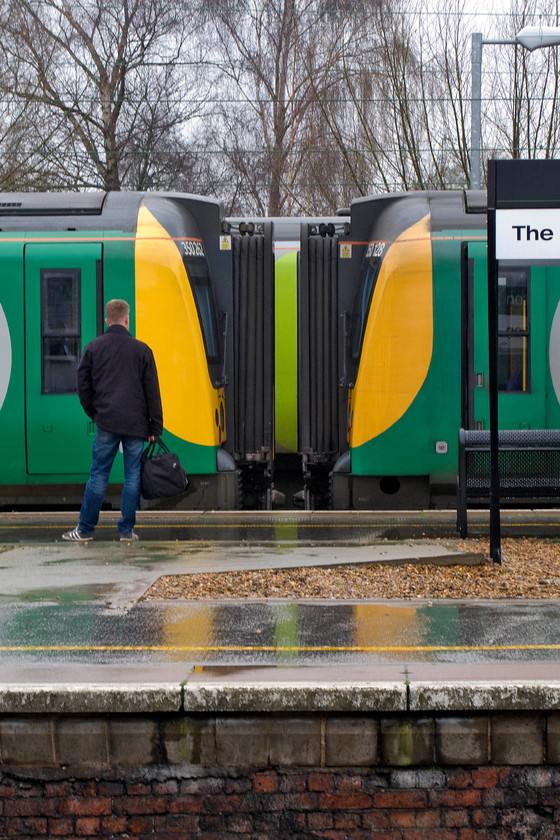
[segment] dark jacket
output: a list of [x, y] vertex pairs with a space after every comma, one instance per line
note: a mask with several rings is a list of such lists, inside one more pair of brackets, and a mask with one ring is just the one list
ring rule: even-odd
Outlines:
[[163, 429], [162, 408], [157, 371], [152, 351], [146, 344], [134, 338], [123, 325], [114, 324], [108, 327], [105, 333], [89, 342], [86, 346], [78, 369], [78, 393], [82, 406], [89, 417], [104, 431], [146, 439], [151, 435], [160, 436]]

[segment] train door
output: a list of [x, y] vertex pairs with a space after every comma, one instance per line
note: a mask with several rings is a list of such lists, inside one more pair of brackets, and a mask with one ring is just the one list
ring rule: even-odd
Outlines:
[[[546, 337], [544, 329], [533, 329], [533, 324], [543, 323], [546, 304], [546, 287], [543, 268], [506, 262], [500, 262], [498, 276], [498, 362], [499, 426], [504, 429], [547, 428], [546, 401]], [[468, 360], [468, 428], [489, 429], [488, 295], [488, 282], [486, 245], [482, 243], [468, 243]]]
[[80, 474], [89, 472], [94, 425], [85, 414], [77, 397], [76, 374], [84, 345], [103, 330], [102, 248], [100, 243], [66, 243], [63, 248], [53, 243], [32, 243], [25, 246], [25, 362], [27, 468], [29, 474]]

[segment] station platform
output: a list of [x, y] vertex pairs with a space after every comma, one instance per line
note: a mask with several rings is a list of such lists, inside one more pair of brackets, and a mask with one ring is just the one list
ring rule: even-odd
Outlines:
[[[245, 511], [241, 512], [149, 510], [138, 511], [136, 530], [142, 540], [166, 541], [173, 540], [189, 541], [209, 539], [213, 541], [249, 542], [330, 541], [370, 542], [383, 539], [396, 542], [412, 539], [446, 538], [458, 541], [457, 516], [455, 509], [418, 511]], [[76, 526], [78, 515], [76, 511], [26, 511], [0, 512], [0, 542], [59, 541], [63, 531]], [[542, 536], [552, 537], [560, 535], [560, 509], [505, 510], [500, 513], [503, 536]], [[489, 532], [489, 511], [472, 509], [468, 513], [468, 537], [487, 537]], [[115, 540], [118, 514], [103, 510], [95, 536], [96, 541]]]
[[[141, 511], [138, 518], [138, 543], [119, 543], [116, 525], [118, 514], [104, 511], [93, 543], [64, 543], [60, 534], [76, 524], [76, 513], [0, 513], [0, 710], [1, 714], [211, 712], [421, 711], [426, 708], [465, 713], [485, 709], [560, 709], [560, 601], [434, 601], [327, 600], [258, 598], [216, 601], [142, 600], [145, 591], [162, 575], [357, 563], [423, 563], [472, 564], [485, 559], [462, 548], [455, 530], [455, 511], [330, 513], [324, 512], [244, 513]], [[503, 512], [503, 535], [558, 535], [560, 511]], [[488, 535], [488, 511], [469, 512], [470, 536]]]

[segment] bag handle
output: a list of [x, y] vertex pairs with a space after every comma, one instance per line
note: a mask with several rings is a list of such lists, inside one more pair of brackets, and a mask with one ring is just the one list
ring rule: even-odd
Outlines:
[[159, 452], [167, 453], [170, 451], [163, 441], [161, 436], [155, 438], [155, 440], [149, 443], [143, 453], [144, 458], [151, 458], [155, 455], [161, 453]]

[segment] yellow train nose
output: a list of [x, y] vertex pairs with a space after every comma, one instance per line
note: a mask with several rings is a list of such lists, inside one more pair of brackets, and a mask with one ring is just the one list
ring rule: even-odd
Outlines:
[[364, 337], [360, 365], [355, 386], [351, 395], [350, 416], [353, 420], [349, 426], [352, 447], [357, 447], [379, 435], [395, 423], [406, 411], [420, 390], [428, 372], [433, 350], [433, 301], [432, 260], [429, 221], [427, 216], [401, 234], [388, 248], [382, 263], [373, 295]]
[[203, 337], [194, 297], [181, 254], [174, 240], [146, 207], [142, 206], [139, 211], [135, 254], [136, 284], [136, 336], [151, 346], [157, 365], [162, 399], [165, 428], [180, 439], [199, 445], [218, 446], [223, 436], [222, 424], [213, 422], [217, 411], [220, 417], [220, 398], [210, 379]]

